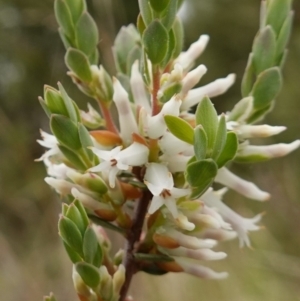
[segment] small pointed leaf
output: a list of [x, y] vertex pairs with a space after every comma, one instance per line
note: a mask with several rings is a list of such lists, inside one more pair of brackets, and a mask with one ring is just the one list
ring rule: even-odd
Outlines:
[[184, 120], [178, 117], [170, 115], [165, 115], [164, 118], [167, 126], [171, 133], [179, 139], [186, 142], [193, 145], [193, 141], [194, 131], [190, 124]]
[[249, 95], [251, 92], [254, 82], [255, 78], [255, 74], [253, 58], [253, 53], [250, 53], [245, 71], [243, 77], [241, 87], [242, 96], [245, 97], [249, 96]]
[[75, 167], [80, 170], [85, 171], [87, 168], [83, 162], [81, 160], [77, 154], [68, 148], [62, 145], [59, 145], [59, 147], [60, 151], [61, 151], [68, 161], [74, 165], [74, 167]]
[[63, 99], [64, 103], [68, 113], [68, 115], [72, 121], [76, 122], [79, 120], [77, 114], [76, 109], [73, 102], [68, 95], [61, 83], [58, 83], [59, 90]]
[[99, 248], [99, 244], [95, 233], [93, 229], [89, 227], [88, 227], [84, 235], [83, 242], [83, 250], [84, 258], [86, 262], [98, 267], [100, 267], [102, 260], [102, 256], [103, 256], [101, 248]]
[[92, 288], [96, 288], [100, 283], [100, 275], [98, 269], [96, 268], [92, 265], [85, 262], [80, 262], [75, 265], [76, 270], [86, 285]]
[[223, 150], [218, 158], [216, 162], [219, 168], [223, 167], [225, 164], [234, 159], [235, 156], [237, 152], [239, 144], [238, 145], [238, 140], [237, 135], [233, 132], [228, 132], [227, 135], [226, 141]]
[[69, 9], [65, 2], [62, 0], [55, 0], [54, 8], [57, 21], [61, 27], [64, 33], [71, 39], [73, 38], [74, 34], [74, 26], [70, 10]]
[[69, 48], [66, 54], [65, 59], [66, 64], [70, 70], [74, 72], [81, 81], [89, 83], [92, 79], [92, 73], [91, 73], [89, 61], [86, 55], [81, 51], [73, 48]]
[[227, 134], [226, 123], [225, 116], [223, 113], [220, 118], [217, 132], [214, 146], [212, 154], [212, 158], [216, 161], [223, 150], [224, 147], [226, 142]]
[[194, 150], [197, 160], [202, 160], [206, 158], [207, 146], [207, 136], [202, 126], [203, 125], [198, 125], [194, 130]]

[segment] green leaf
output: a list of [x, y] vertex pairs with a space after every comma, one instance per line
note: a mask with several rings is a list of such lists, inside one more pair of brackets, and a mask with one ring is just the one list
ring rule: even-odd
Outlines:
[[162, 90], [163, 94], [162, 95], [159, 99], [160, 102], [165, 103], [169, 101], [174, 95], [179, 93], [182, 89], [182, 84], [177, 82], [174, 82], [167, 87]]
[[94, 223], [108, 229], [112, 230], [121, 234], [124, 235], [126, 234], [126, 231], [123, 229], [115, 225], [103, 220], [102, 219], [98, 217], [93, 215], [89, 215], [89, 217], [93, 223]]
[[58, 114], [63, 115], [69, 117], [68, 112], [64, 103], [64, 101], [59, 91], [49, 86], [45, 85], [44, 90], [44, 94], [45, 102], [48, 108], [52, 114]]
[[94, 51], [98, 43], [98, 30], [97, 26], [95, 22], [88, 12], [84, 12], [81, 16], [76, 25], [76, 35], [77, 45], [78, 49], [85, 53], [89, 57]]
[[93, 152], [89, 149], [87, 148], [93, 146], [93, 144], [92, 140], [88, 131], [84, 125], [80, 123], [78, 123], [78, 131], [81, 144], [85, 152], [88, 156], [90, 160], [93, 160], [94, 156]]
[[216, 136], [216, 138], [212, 154], [212, 158], [216, 161], [223, 150], [226, 142], [227, 134], [226, 123], [225, 116], [226, 115], [222, 114], [220, 119]]
[[71, 120], [75, 122], [79, 121], [77, 114], [76, 109], [74, 106], [73, 102], [68, 95], [64, 88], [60, 82], [58, 82], [59, 91], [60, 91], [62, 97], [69, 116]]
[[254, 83], [255, 77], [255, 73], [253, 59], [253, 53], [250, 53], [245, 71], [243, 77], [241, 87], [242, 96], [245, 98], [246, 97], [250, 94]]
[[103, 254], [98, 242], [98, 240], [95, 233], [93, 229], [89, 227], [86, 230], [83, 241], [83, 252], [85, 261], [99, 268], [102, 262]]
[[237, 121], [242, 122], [246, 120], [250, 115], [252, 111], [253, 107], [253, 97], [246, 97], [242, 99], [234, 106], [234, 107], [232, 111], [229, 113], [228, 117], [228, 121]]
[[197, 160], [202, 160], [206, 158], [207, 146], [207, 136], [204, 129], [203, 129], [202, 125], [198, 125], [194, 130], [194, 150]]
[[55, 114], [51, 116], [50, 122], [51, 130], [61, 144], [67, 147], [72, 150], [77, 150], [81, 149], [81, 143], [79, 137], [78, 129], [75, 123], [73, 122], [68, 118], [64, 116]]
[[86, 8], [85, 0], [65, 0], [65, 1], [69, 8], [71, 14], [74, 23], [75, 25], [79, 18], [82, 13]]
[[59, 148], [68, 161], [73, 164], [76, 168], [82, 171], [85, 171], [87, 168], [84, 163], [83, 163], [78, 155], [74, 152], [68, 148], [64, 146], [60, 145], [59, 144]]
[[163, 61], [163, 60], [166, 55], [168, 48], [168, 33], [166, 29], [159, 20], [155, 20], [151, 22], [151, 23], [146, 29], [144, 32], [143, 37], [143, 43], [145, 47], [145, 49], [150, 60], [153, 64], [158, 64]]
[[233, 132], [228, 132], [227, 135], [226, 141], [223, 150], [218, 158], [216, 162], [218, 166], [218, 168], [221, 168], [222, 167], [231, 160], [233, 160], [237, 152], [239, 144], [238, 141], [237, 135]]
[[128, 57], [133, 48], [138, 45], [140, 44], [140, 37], [138, 32], [135, 27], [131, 24], [132, 25], [122, 27], [116, 37], [114, 42], [113, 51], [117, 69], [120, 72], [124, 74], [128, 74], [131, 70], [131, 65], [128, 71], [127, 69]]
[[267, 24], [271, 25], [276, 33], [277, 37], [279, 33], [282, 26], [288, 15], [291, 10], [291, 1], [289, 0], [271, 0], [273, 1], [269, 1], [268, 8], [267, 20]]
[[151, 7], [156, 11], [159, 12], [161, 12], [166, 9], [170, 2], [170, 0], [150, 0]]
[[152, 13], [151, 8], [149, 4], [148, 0], [138, 0], [140, 12], [142, 17], [145, 24], [148, 25], [151, 23], [152, 19]]
[[196, 111], [196, 123], [197, 125], [201, 124], [206, 133], [208, 142], [207, 145], [207, 154], [210, 156], [212, 152], [214, 145], [216, 137], [218, 125], [218, 116], [213, 104], [212, 103], [208, 97], [204, 97], [200, 103], [199, 104]]
[[279, 66], [283, 55], [285, 49], [290, 38], [293, 20], [294, 16], [294, 12], [292, 11], [286, 19], [281, 29], [277, 40], [276, 55], [276, 61]]
[[168, 31], [169, 30], [172, 28], [172, 27], [176, 18], [176, 16], [178, 8], [178, 0], [170, 0], [170, 2], [168, 6], [168, 9], [165, 10], [165, 15], [162, 19], [162, 23]]
[[79, 50], [73, 48], [69, 48], [65, 56], [65, 61], [67, 66], [71, 71], [75, 73], [80, 80], [88, 83], [92, 81], [92, 73], [91, 73], [89, 61], [87, 57], [84, 53]]
[[256, 73], [257, 75], [261, 73], [263, 71], [273, 66], [274, 66], [275, 61], [276, 49], [276, 38], [275, 33], [271, 27], [272, 26], [268, 26], [259, 32], [254, 41], [253, 50], [253, 60], [255, 68]]
[[38, 97], [39, 102], [44, 111], [48, 117], [49, 119], [51, 116], [51, 112], [47, 106], [43, 98], [42, 97]]
[[[172, 28], [169, 32], [169, 37], [168, 39], [169, 41], [168, 45], [168, 49], [165, 57], [161, 64], [161, 66], [163, 69], [166, 65], [167, 66], [171, 59], [172, 58], [176, 43], [175, 38], [175, 36], [173, 31]], [[174, 95], [173, 93], [172, 97]]]
[[67, 253], [69, 257], [72, 262], [72, 263], [76, 264], [77, 262], [81, 262], [82, 260], [81, 256], [76, 252], [64, 241], [63, 240], [63, 244]]
[[184, 120], [178, 117], [170, 115], [165, 115], [164, 118], [165, 121], [167, 126], [171, 133], [179, 139], [186, 142], [193, 145], [193, 141], [194, 131], [190, 124]]
[[273, 67], [261, 73], [258, 77], [254, 85], [253, 89], [251, 93], [254, 98], [254, 109], [258, 110], [267, 107], [271, 102], [271, 101], [275, 99], [281, 89], [282, 83], [282, 78], [280, 70], [278, 67]]
[[78, 228], [75, 223], [68, 218], [64, 216], [62, 216], [59, 221], [58, 227], [59, 229], [59, 234], [66, 243], [75, 251], [79, 254], [82, 255], [82, 236]]
[[99, 61], [99, 56], [100, 58], [99, 52], [97, 48], [95, 48], [93, 52], [91, 52], [93, 53], [89, 55], [89, 61], [90, 65], [98, 65]]
[[93, 265], [83, 262], [80, 262], [75, 265], [76, 270], [86, 285], [92, 288], [96, 288], [100, 283], [100, 275], [98, 269], [93, 266]]
[[250, 124], [260, 121], [263, 117], [273, 109], [275, 102], [276, 101], [272, 101], [270, 104], [262, 109], [258, 110], [254, 112], [250, 116], [247, 120], [247, 123]]
[[65, 215], [67, 217], [72, 221], [75, 223], [82, 235], [83, 236], [85, 232], [86, 228], [85, 224], [81, 216], [81, 214], [77, 207], [76, 207], [74, 203], [70, 204], [67, 211]]
[[186, 175], [187, 180], [192, 187], [194, 187], [191, 197], [192, 199], [197, 198], [203, 194], [207, 189], [210, 185], [217, 174], [218, 168], [215, 162], [211, 159], [204, 159], [206, 160], [201, 160], [190, 164], [187, 166]]
[[183, 49], [184, 33], [183, 25], [182, 24], [181, 20], [177, 17], [174, 22], [173, 26], [173, 30], [175, 38], [175, 45], [173, 53], [173, 59], [177, 58], [179, 56]]
[[54, 8], [55, 14], [57, 21], [61, 27], [64, 33], [71, 39], [74, 37], [74, 25], [72, 19], [71, 13], [68, 7], [64, 1], [62, 0], [55, 0]]
[[80, 201], [76, 199], [77, 200], [73, 200], [75, 201], [73, 202], [75, 206], [76, 206], [79, 211], [85, 228], [89, 225], [89, 220], [84, 207]]
[[142, 50], [140, 46], [141, 45], [135, 45], [131, 50], [128, 55], [126, 65], [126, 71], [129, 77], [131, 74], [131, 70], [132, 66], [136, 60], [140, 61], [142, 56]]
[[65, 49], [69, 49], [67, 48], [72, 47], [73, 43], [70, 38], [68, 38], [61, 27], [58, 30], [59, 35], [62, 41], [65, 48]]

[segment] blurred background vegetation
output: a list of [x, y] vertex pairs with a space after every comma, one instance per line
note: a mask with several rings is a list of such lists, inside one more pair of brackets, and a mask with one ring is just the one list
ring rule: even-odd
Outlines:
[[[44, 151], [36, 142], [39, 137], [39, 128], [48, 129], [48, 121], [37, 100], [37, 96], [42, 95], [44, 83], [55, 86], [58, 80], [62, 82], [67, 90], [79, 103], [82, 109], [86, 108], [86, 98], [79, 92], [66, 75], [66, 68], [63, 61], [64, 50], [57, 33], [57, 26], [53, 13], [53, 0], [0, 0], [0, 292], [1, 300], [12, 301], [42, 301], [42, 296], [53, 290], [60, 301], [76, 300], [71, 281], [71, 265], [63, 249], [57, 234], [57, 223], [61, 200], [47, 187], [43, 180], [46, 174], [43, 164], [34, 162]], [[132, 293], [136, 301], [177, 301], [181, 300], [226, 301], [295, 301], [300, 300], [300, 184], [300, 156], [298, 150], [288, 157], [257, 165], [246, 165], [232, 166], [237, 173], [256, 182], [262, 188], [272, 193], [272, 201], [263, 204], [246, 200], [232, 193], [227, 194], [226, 201], [246, 217], [262, 211], [268, 212], [263, 221], [265, 229], [251, 235], [253, 249], [239, 250], [237, 240], [220, 245], [229, 255], [227, 259], [212, 265], [217, 270], [230, 271], [230, 279], [221, 282], [205, 281], [179, 274], [155, 278], [139, 273], [132, 286]], [[209, 71], [201, 83], [205, 83], [233, 72], [237, 74], [237, 83], [226, 95], [216, 98], [214, 102], [219, 112], [229, 110], [240, 97], [239, 86], [253, 38], [258, 28], [260, 0], [187, 0], [182, 13], [186, 34], [186, 46], [197, 39], [200, 34], [206, 33], [211, 36], [209, 47], [199, 61], [207, 66]], [[294, 3], [296, 14], [288, 61], [284, 70], [285, 84], [274, 111], [268, 116], [266, 122], [272, 125], [284, 125], [289, 128], [286, 132], [267, 141], [268, 143], [289, 142], [299, 138], [300, 122], [300, 0]], [[113, 40], [121, 26], [135, 22], [138, 13], [137, 0], [88, 0], [88, 5], [100, 28], [101, 42], [99, 46], [103, 63], [110, 73], [114, 73], [111, 51]]]

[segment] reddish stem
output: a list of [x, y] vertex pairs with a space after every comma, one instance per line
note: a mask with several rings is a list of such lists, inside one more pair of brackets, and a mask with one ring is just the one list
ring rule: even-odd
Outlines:
[[113, 121], [112, 116], [110, 112], [109, 108], [107, 104], [100, 100], [98, 100], [98, 101], [103, 118], [105, 119], [106, 125], [107, 130], [108, 130], [116, 134], [120, 134], [119, 133]]
[[160, 71], [158, 66], [153, 66], [152, 69], [153, 84], [152, 93], [152, 116], [153, 116], [157, 115], [160, 111], [159, 101], [158, 100], [157, 95], [160, 88]]

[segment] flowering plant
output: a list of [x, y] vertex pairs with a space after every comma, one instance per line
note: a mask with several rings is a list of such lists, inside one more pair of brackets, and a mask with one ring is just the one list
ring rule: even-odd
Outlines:
[[[113, 51], [118, 74], [114, 77], [110, 76], [99, 62], [97, 46], [99, 40], [97, 26], [87, 11], [85, 0], [55, 0], [55, 12], [61, 38], [67, 50], [65, 60], [69, 70], [68, 74], [81, 91], [95, 100], [99, 107], [100, 113], [89, 103], [87, 112], [80, 110], [59, 82], [58, 89], [46, 86], [40, 102], [50, 120], [51, 134], [41, 132], [43, 139], [37, 142], [48, 149], [40, 159], [46, 165], [48, 176], [45, 180], [64, 200], [58, 227], [65, 248], [73, 264], [73, 280], [76, 291], [81, 301], [101, 300], [106, 301], [129, 300], [128, 291], [133, 275], [140, 270], [157, 276], [170, 272], [184, 272], [203, 278], [221, 279], [228, 276], [226, 272], [217, 272], [201, 264], [202, 260], [218, 260], [226, 257], [225, 253], [211, 250], [218, 242], [238, 237], [240, 246], [250, 246], [248, 233], [259, 229], [260, 214], [252, 218], [243, 218], [221, 201], [223, 196], [229, 188], [250, 199], [261, 201], [269, 199], [270, 195], [228, 170], [230, 162], [247, 163], [259, 162], [288, 154], [300, 145], [300, 140], [287, 144], [261, 146], [251, 145], [251, 139], [272, 136], [286, 129], [281, 126], [257, 125], [272, 109], [282, 84], [281, 70], [284, 63], [293, 17], [290, 0], [262, 0], [260, 28], [255, 38], [242, 83], [242, 98], [231, 111], [218, 115], [210, 98], [225, 93], [234, 83], [236, 75], [232, 74], [204, 86], [194, 88], [208, 70], [204, 65], [194, 67], [196, 60], [205, 49], [210, 37], [203, 35], [183, 52], [183, 28], [177, 14], [183, 0], [139, 0], [140, 12], [136, 27], [132, 25], [122, 28], [115, 40]], [[105, 231], [107, 227], [126, 238], [125, 248], [113, 256], [110, 251], [111, 242]], [[213, 182], [225, 186], [220, 190], [213, 190]], [[117, 112], [117, 121], [111, 116], [115, 108]], [[56, 300], [52, 294], [44, 300]]]

